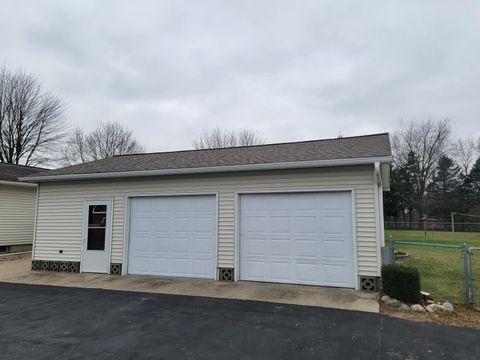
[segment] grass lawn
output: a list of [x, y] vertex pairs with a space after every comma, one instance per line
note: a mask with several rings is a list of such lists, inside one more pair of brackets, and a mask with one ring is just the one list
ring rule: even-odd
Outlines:
[[[424, 247], [409, 245], [396, 245], [395, 249], [399, 251], [404, 251], [410, 254], [408, 258], [400, 260], [403, 264], [409, 265], [417, 267], [421, 275], [422, 290], [430, 293], [434, 299], [441, 301], [448, 300], [452, 302], [462, 304], [463, 300], [462, 266], [460, 249], [447, 249]], [[468, 245], [480, 247], [480, 233], [453, 232], [428, 232], [426, 237], [424, 231], [386, 230], [385, 233], [387, 245], [391, 239], [402, 241], [444, 244], [461, 245], [466, 242]], [[480, 295], [480, 250], [475, 253], [475, 273], [478, 274], [476, 283], [477, 287], [477, 300]]]

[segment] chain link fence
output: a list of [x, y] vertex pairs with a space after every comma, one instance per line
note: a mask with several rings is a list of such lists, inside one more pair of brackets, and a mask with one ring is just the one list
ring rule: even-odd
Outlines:
[[385, 230], [403, 230], [426, 231], [439, 231], [452, 232], [453, 229], [456, 232], [480, 232], [480, 222], [455, 221], [452, 228], [452, 222], [432, 221], [419, 221], [415, 222], [395, 221], [385, 221]]
[[390, 249], [392, 253], [389, 258], [396, 262], [409, 266], [416, 267], [419, 271], [421, 278], [421, 290], [429, 293], [432, 298], [438, 301], [448, 301], [459, 304], [460, 303], [470, 307], [476, 306], [477, 302], [477, 291], [480, 286], [474, 274], [480, 273], [480, 259], [475, 259], [475, 255], [480, 258], [480, 247], [471, 247], [466, 244], [460, 244], [456, 245], [390, 240]]

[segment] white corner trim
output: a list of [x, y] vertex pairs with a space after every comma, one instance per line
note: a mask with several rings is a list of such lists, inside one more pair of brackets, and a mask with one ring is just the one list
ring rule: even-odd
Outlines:
[[375, 157], [325, 160], [321, 160], [290, 162], [238, 165], [218, 166], [186, 168], [149, 170], [114, 172], [92, 173], [79, 174], [57, 175], [33, 176], [20, 178], [21, 181], [35, 182], [79, 180], [88, 179], [117, 178], [131, 177], [154, 176], [171, 175], [192, 174], [211, 173], [234, 172], [264, 170], [297, 169], [302, 168], [329, 167], [357, 165], [375, 164], [377, 162], [392, 162], [392, 156], [386, 156], [384, 157]]
[[27, 187], [36, 187], [37, 185], [38, 184], [26, 182], [20, 182], [10, 181], [0, 180], [0, 185], [12, 186]]
[[377, 180], [377, 185], [381, 187], [382, 185], [381, 169], [380, 162], [376, 161], [374, 164], [376, 178]]
[[378, 194], [376, 198], [377, 199], [377, 203], [379, 215], [379, 228], [380, 244], [382, 247], [385, 246], [385, 228], [384, 220], [383, 189], [383, 185], [381, 171], [381, 165], [378, 161], [375, 164], [375, 173], [377, 180], [377, 189], [376, 189]]

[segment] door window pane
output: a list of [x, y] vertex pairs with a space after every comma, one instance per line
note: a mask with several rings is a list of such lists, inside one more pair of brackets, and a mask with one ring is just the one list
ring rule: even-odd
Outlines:
[[89, 228], [88, 231], [88, 235], [87, 250], [105, 250], [105, 228]]
[[88, 226], [91, 227], [105, 227], [106, 225], [106, 205], [90, 205], [89, 208], [89, 219]]
[[106, 223], [107, 209], [107, 205], [89, 205], [88, 214], [88, 219], [87, 250], [105, 250]]

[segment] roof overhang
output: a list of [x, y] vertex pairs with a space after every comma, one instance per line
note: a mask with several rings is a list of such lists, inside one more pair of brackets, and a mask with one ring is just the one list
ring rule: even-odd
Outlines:
[[156, 176], [194, 174], [236, 172], [251, 171], [274, 170], [299, 169], [306, 168], [332, 167], [373, 164], [377, 162], [384, 163], [389, 163], [393, 160], [391, 156], [386, 156], [382, 157], [355, 158], [345, 159], [322, 160], [291, 162], [236, 165], [217, 166], [170, 169], [149, 170], [114, 172], [104, 172], [76, 174], [29, 176], [20, 178], [21, 181], [32, 182], [72, 181], [75, 180], [101, 179]]
[[0, 180], [0, 185], [12, 186], [25, 187], [34, 187], [38, 186], [34, 183], [26, 182], [20, 182], [10, 181]]

